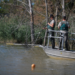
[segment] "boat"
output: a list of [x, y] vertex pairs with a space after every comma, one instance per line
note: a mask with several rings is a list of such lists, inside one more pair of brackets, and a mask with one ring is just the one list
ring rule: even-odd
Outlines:
[[[57, 33], [61, 33], [60, 31], [52, 30], [51, 31], [56, 33], [56, 34], [57, 35], [53, 36], [49, 35], [48, 38], [48, 42], [47, 46], [43, 47], [42, 47], [44, 51], [50, 58], [61, 59], [74, 59], [75, 61], [75, 51], [73, 50], [69, 50], [71, 51], [66, 50], [63, 48], [64, 42], [63, 40], [62, 44], [62, 50], [58, 50], [58, 47], [57, 47], [54, 49], [53, 50], [50, 46], [49, 48], [49, 40], [51, 37], [60, 39], [61, 38], [63, 39], [63, 37], [59, 37], [57, 34]], [[74, 34], [72, 33], [74, 36], [75, 34], [74, 32]]]
[[44, 51], [47, 55], [48, 56], [51, 58], [58, 59], [75, 59], [75, 51], [70, 51], [62, 50], [58, 50], [58, 48], [54, 49], [46, 47], [42, 47]]

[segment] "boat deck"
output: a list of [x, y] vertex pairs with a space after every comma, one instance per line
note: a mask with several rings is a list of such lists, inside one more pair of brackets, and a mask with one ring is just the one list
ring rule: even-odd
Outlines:
[[59, 50], [57, 48], [55, 49], [44, 47], [43, 49], [48, 56], [53, 56], [57, 57], [70, 58], [75, 59], [75, 51], [71, 51]]

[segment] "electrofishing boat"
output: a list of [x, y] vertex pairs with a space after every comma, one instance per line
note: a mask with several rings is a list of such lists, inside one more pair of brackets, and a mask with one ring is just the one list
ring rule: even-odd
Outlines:
[[[48, 42], [47, 46], [43, 47], [42, 47], [45, 52], [49, 57], [54, 58], [61, 59], [59, 58], [65, 59], [69, 58], [70, 59], [75, 59], [75, 51], [73, 50], [66, 50], [63, 48], [64, 44], [64, 35], [61, 37], [60, 38], [57, 34], [62, 32], [60, 31], [52, 30], [49, 32], [53, 31], [51, 32], [55, 32], [55, 36], [53, 36], [49, 35], [48, 38]], [[62, 44], [62, 50], [60, 50], [57, 48], [53, 49], [50, 47], [49, 46], [49, 42], [51, 37], [54, 38], [58, 38], [58, 39], [62, 38], [63, 39]], [[72, 33], [73, 36], [75, 33]], [[73, 38], [73, 40], [74, 40], [74, 39]]]
[[64, 59], [68, 58], [73, 59], [75, 59], [75, 51], [71, 51], [61, 50], [55, 49], [44, 47], [43, 48], [43, 49], [48, 56], [52, 58], [55, 58], [60, 59], [60, 58]]

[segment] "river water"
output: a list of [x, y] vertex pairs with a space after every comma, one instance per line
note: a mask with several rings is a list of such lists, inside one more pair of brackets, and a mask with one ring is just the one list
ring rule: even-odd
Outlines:
[[[35, 48], [28, 47], [22, 46], [14, 46], [0, 45], [0, 75], [75, 75], [75, 61], [64, 60], [60, 60], [50, 59], [45, 53], [42, 49], [43, 48], [37, 48], [39, 47]], [[32, 70], [31, 65], [34, 64], [36, 65], [34, 70]]]

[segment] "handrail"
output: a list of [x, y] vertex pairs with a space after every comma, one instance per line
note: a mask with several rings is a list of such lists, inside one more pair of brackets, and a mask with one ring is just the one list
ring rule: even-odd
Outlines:
[[[65, 31], [61, 30], [47, 30], [52, 32], [56, 32], [60, 33], [65, 32]], [[68, 33], [73, 34], [75, 34], [75, 33], [70, 32], [66, 31]]]
[[[49, 30], [47, 31], [56, 32], [62, 32], [62, 30]], [[67, 31], [66, 30], [66, 32], [67, 32]]]
[[[49, 45], [49, 39], [52, 38], [58, 38], [63, 40], [62, 43], [62, 51], [63, 49], [64, 39], [64, 35], [65, 33], [74, 34], [75, 36], [75, 33], [73, 33], [66, 31], [66, 32], [62, 30], [58, 31], [60, 30], [48, 30], [48, 31], [50, 35], [48, 35], [48, 41], [47, 48]], [[58, 33], [63, 33], [63, 35], [61, 36], [57, 36], [57, 32]], [[52, 32], [56, 33], [56, 35], [52, 36], [50, 32]]]

